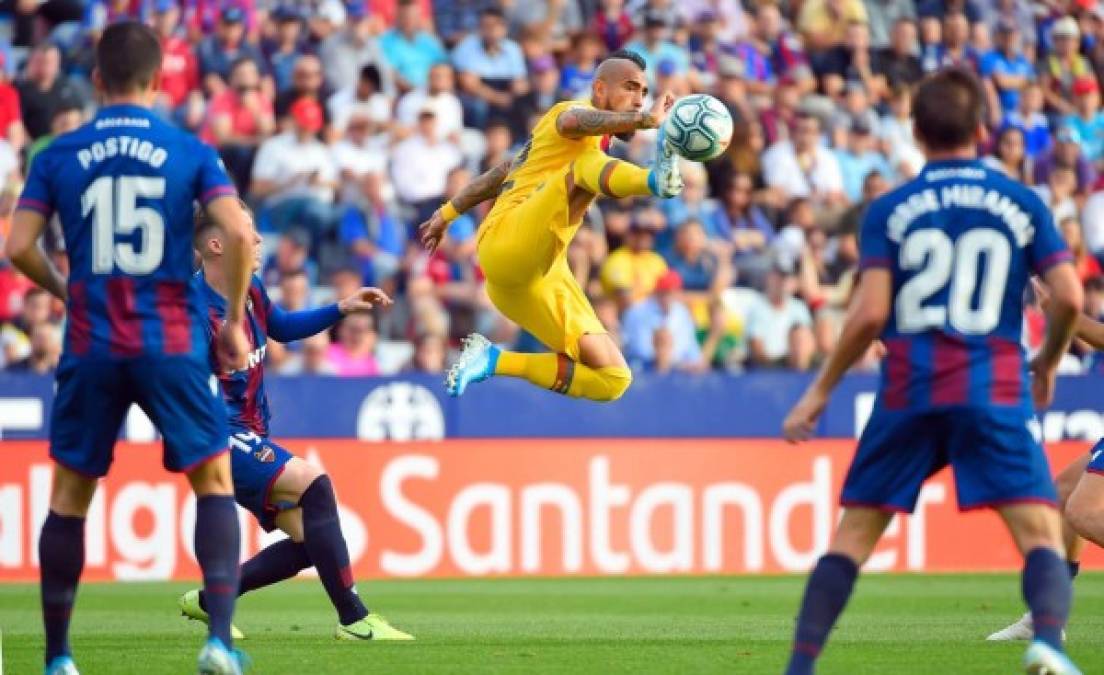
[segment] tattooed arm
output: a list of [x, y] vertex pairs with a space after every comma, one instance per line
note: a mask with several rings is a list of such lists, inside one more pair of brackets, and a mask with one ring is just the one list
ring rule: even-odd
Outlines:
[[[436, 210], [430, 219], [421, 224], [419, 228], [423, 245], [430, 252], [435, 251], [444, 237], [450, 220], [497, 194], [510, 169], [512, 161], [507, 159], [470, 182], [442, 207]], [[447, 221], [443, 211], [450, 207], [456, 212]]]
[[566, 110], [557, 117], [556, 126], [558, 133], [565, 138], [578, 139], [583, 137], [625, 133], [640, 129], [656, 128], [662, 123], [674, 102], [674, 95], [668, 92], [657, 96], [651, 110], [645, 111], [616, 112], [591, 108], [577, 107]]

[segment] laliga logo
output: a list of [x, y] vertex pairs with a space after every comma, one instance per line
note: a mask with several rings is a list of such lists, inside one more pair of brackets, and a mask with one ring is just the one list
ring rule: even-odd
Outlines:
[[387, 440], [401, 441], [420, 440], [441, 440], [445, 434], [443, 411], [436, 397], [425, 387], [408, 382], [396, 381], [377, 387], [366, 396], [359, 409], [357, 424], [357, 438], [364, 440], [376, 441]]

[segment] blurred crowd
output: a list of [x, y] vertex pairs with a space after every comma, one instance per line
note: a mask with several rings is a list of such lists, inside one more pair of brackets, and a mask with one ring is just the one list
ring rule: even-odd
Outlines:
[[[165, 57], [157, 112], [216, 146], [265, 237], [264, 281], [281, 307], [294, 311], [345, 296], [362, 284], [381, 286], [398, 300], [388, 313], [347, 318], [331, 332], [268, 352], [270, 372], [360, 375], [444, 371], [461, 337], [474, 330], [524, 352], [544, 347], [496, 313], [483, 291], [474, 238], [488, 204], [454, 221], [442, 248], [430, 256], [417, 243], [417, 226], [470, 179], [518, 151], [539, 116], [559, 100], [587, 97], [597, 62], [612, 49], [629, 48], [645, 57], [652, 91], [708, 92], [727, 104], [737, 124], [726, 154], [705, 165], [684, 163], [685, 192], [673, 200], [598, 200], [568, 252], [571, 267], [634, 369], [657, 372], [813, 368], [835, 344], [856, 271], [858, 225], [868, 202], [917, 173], [924, 161], [910, 130], [911, 91], [924, 75], [947, 65], [966, 66], [983, 78], [990, 138], [980, 149], [988, 164], [1034, 187], [1053, 210], [1088, 288], [1086, 312], [1104, 317], [1104, 124], [1099, 87], [1104, 70], [1104, 7], [1095, 0], [487, 0], [2, 0], [0, 10], [0, 225], [5, 228], [26, 167], [52, 138], [81, 124], [96, 108], [90, 77], [94, 44], [105, 25], [124, 18], [148, 21], [163, 38]], [[49, 373], [59, 356], [64, 308], [3, 263], [0, 273], [0, 358], [7, 369]], [[653, 153], [654, 131], [613, 146], [610, 153], [645, 165]], [[1029, 347], [1042, 339], [1042, 315], [1030, 312], [1025, 333]], [[45, 244], [60, 266], [66, 262], [56, 223]], [[1087, 349], [1070, 355], [1067, 370], [1096, 369]], [[879, 354], [872, 352], [860, 367], [875, 368]]]

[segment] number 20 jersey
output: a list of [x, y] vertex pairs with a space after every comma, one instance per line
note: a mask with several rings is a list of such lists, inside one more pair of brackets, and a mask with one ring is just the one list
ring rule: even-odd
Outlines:
[[33, 162], [17, 208], [58, 215], [69, 257], [68, 316], [64, 351], [67, 356], [125, 358], [187, 354], [205, 359], [206, 343], [199, 299], [189, 283], [194, 265], [192, 241], [194, 201], [205, 204], [236, 192], [214, 149], [200, 142], [196, 137], [165, 122], [143, 107], [124, 105], [102, 107], [94, 119], [77, 130], [57, 137]]
[[892, 272], [893, 306], [882, 336], [887, 352], [882, 368], [878, 405], [887, 410], [922, 410], [946, 406], [1017, 407], [1031, 413], [1025, 353], [1022, 344], [1024, 296], [1030, 276], [1072, 259], [1047, 207], [1031, 189], [971, 159], [929, 162], [917, 177], [873, 202], [867, 212], [860, 233], [861, 269], [884, 268]]

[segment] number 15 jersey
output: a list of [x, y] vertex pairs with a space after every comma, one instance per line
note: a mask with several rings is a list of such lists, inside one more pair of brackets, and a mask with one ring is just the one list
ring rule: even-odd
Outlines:
[[1031, 189], [971, 159], [929, 162], [917, 177], [870, 204], [860, 232], [861, 269], [884, 268], [892, 273], [893, 305], [882, 338], [888, 351], [882, 369], [879, 405], [886, 410], [922, 410], [944, 406], [1015, 407], [1031, 412], [1025, 355], [1022, 343], [1024, 293], [1032, 273], [1042, 275], [1052, 266], [1072, 259], [1047, 207]]
[[102, 107], [94, 119], [75, 131], [58, 137], [34, 159], [17, 208], [34, 210], [48, 217], [58, 214], [69, 258], [68, 315], [64, 352], [68, 356], [120, 358], [185, 354], [205, 359], [206, 345], [199, 299], [189, 283], [194, 263], [192, 243], [194, 202], [206, 203], [236, 192], [215, 151], [193, 135], [169, 125], [145, 108], [128, 105]]

